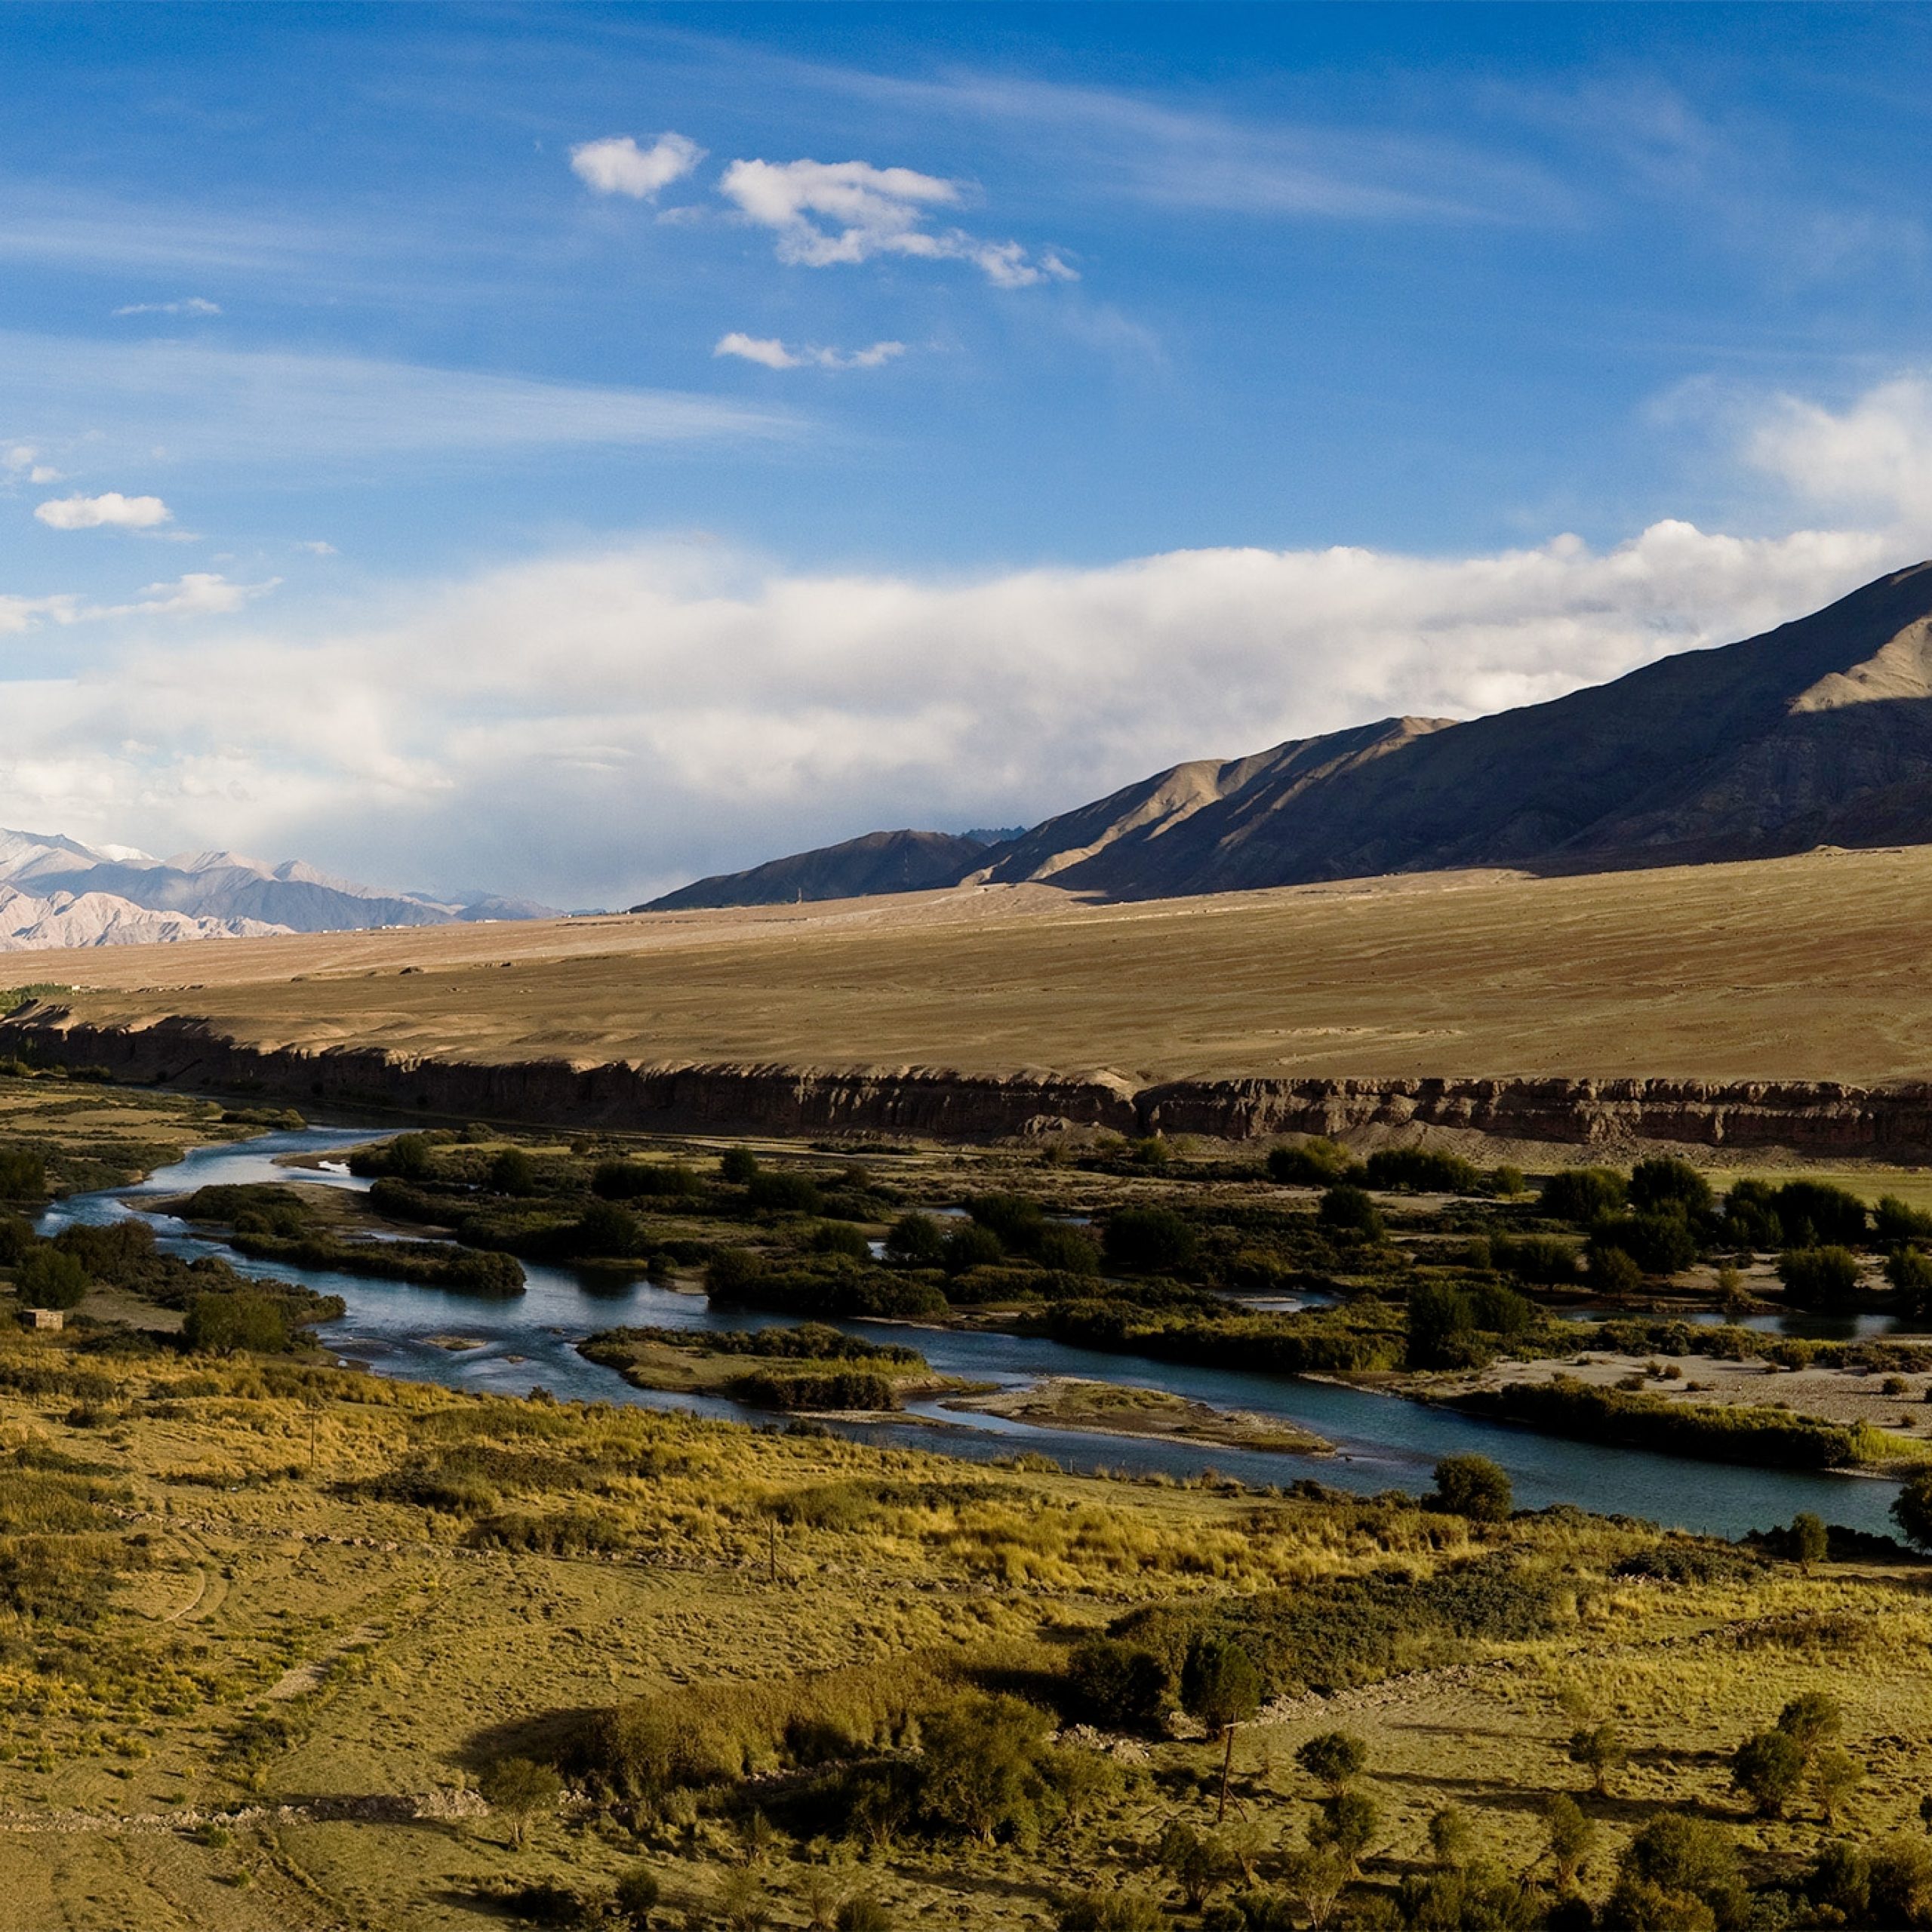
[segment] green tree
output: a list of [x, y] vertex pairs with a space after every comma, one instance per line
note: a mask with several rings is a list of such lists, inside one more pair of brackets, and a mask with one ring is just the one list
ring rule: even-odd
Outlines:
[[1708, 1212], [1712, 1204], [1712, 1189], [1706, 1177], [1695, 1168], [1679, 1158], [1665, 1157], [1641, 1160], [1634, 1168], [1627, 1189], [1631, 1204], [1641, 1213], [1675, 1208], [1694, 1217]]
[[1840, 1807], [1864, 1780], [1865, 1767], [1852, 1754], [1835, 1746], [1824, 1745], [1814, 1752], [1810, 1763], [1809, 1780], [1826, 1825], [1835, 1824]]
[[1887, 1925], [1918, 1928], [1932, 1927], [1932, 1852], [1922, 1841], [1895, 1836], [1879, 1846], [1871, 1856], [1870, 1903], [1879, 1923]]
[[1590, 1284], [1598, 1294], [1607, 1296], [1625, 1296], [1638, 1291], [1643, 1285], [1643, 1271], [1635, 1259], [1621, 1247], [1599, 1245], [1593, 1242], [1586, 1253], [1586, 1268]]
[[15, 1291], [23, 1306], [64, 1310], [76, 1306], [83, 1298], [91, 1282], [87, 1271], [75, 1257], [44, 1243], [31, 1248], [17, 1268]]
[[1310, 1844], [1318, 1849], [1332, 1849], [1344, 1859], [1352, 1876], [1358, 1871], [1360, 1860], [1376, 1832], [1380, 1816], [1373, 1801], [1363, 1792], [1349, 1789], [1324, 1800], [1307, 1827]]
[[1285, 1888], [1307, 1919], [1312, 1932], [1321, 1932], [1332, 1921], [1338, 1903], [1352, 1874], [1348, 1860], [1331, 1846], [1312, 1846], [1293, 1851], [1282, 1862], [1281, 1875]]
[[1803, 1746], [1790, 1734], [1776, 1728], [1748, 1737], [1732, 1755], [1731, 1774], [1733, 1786], [1747, 1796], [1761, 1814], [1778, 1818], [1801, 1788], [1807, 1770], [1807, 1755]]
[[1543, 1186], [1540, 1204], [1543, 1214], [1585, 1227], [1604, 1215], [1621, 1211], [1628, 1199], [1628, 1188], [1623, 1177], [1614, 1169], [1597, 1167], [1561, 1170], [1552, 1176]]
[[1224, 1863], [1220, 1846], [1212, 1834], [1200, 1830], [1183, 1820], [1173, 1819], [1165, 1825], [1157, 1847], [1156, 1860], [1162, 1871], [1180, 1887], [1190, 1910], [1198, 1912], [1221, 1879]]
[[1198, 1241], [1193, 1227], [1176, 1211], [1162, 1206], [1128, 1207], [1112, 1214], [1104, 1231], [1103, 1251], [1106, 1265], [1127, 1273], [1172, 1275], [1183, 1275], [1195, 1265]]
[[562, 1793], [562, 1781], [553, 1767], [526, 1758], [512, 1756], [496, 1760], [479, 1780], [481, 1795], [493, 1809], [503, 1814], [509, 1821], [512, 1844], [521, 1847], [531, 1820], [540, 1814], [554, 1810]]
[[1363, 1188], [1349, 1183], [1339, 1183], [1329, 1188], [1323, 1195], [1318, 1211], [1318, 1222], [1323, 1229], [1334, 1232], [1358, 1234], [1370, 1240], [1380, 1240], [1384, 1232], [1383, 1221], [1371, 1196]]
[[1607, 1795], [1607, 1777], [1626, 1761], [1629, 1754], [1620, 1731], [1613, 1723], [1606, 1722], [1575, 1730], [1570, 1740], [1567, 1750], [1569, 1761], [1590, 1772], [1593, 1789], [1598, 1796]]
[[518, 1147], [509, 1147], [500, 1151], [491, 1162], [488, 1183], [491, 1192], [509, 1196], [526, 1198], [536, 1195], [540, 1189], [537, 1167], [528, 1152]]
[[1462, 1455], [1443, 1458], [1434, 1468], [1435, 1492], [1431, 1501], [1435, 1508], [1475, 1521], [1496, 1522], [1507, 1520], [1512, 1508], [1513, 1491], [1508, 1474], [1491, 1459], [1478, 1455]]
[[1841, 1733], [1844, 1719], [1842, 1708], [1836, 1699], [1821, 1691], [1805, 1692], [1787, 1702], [1777, 1720], [1777, 1729], [1794, 1739], [1807, 1755], [1821, 1745], [1835, 1742]]
[[915, 1211], [901, 1216], [890, 1229], [885, 1239], [884, 1251], [887, 1259], [903, 1266], [935, 1267], [940, 1266], [944, 1258], [943, 1233], [936, 1217]]
[[1544, 1810], [1547, 1834], [1547, 1854], [1552, 1863], [1559, 1888], [1567, 1890], [1575, 1883], [1595, 1842], [1597, 1826], [1568, 1793], [1553, 1793], [1546, 1801]]
[[621, 1922], [633, 1932], [646, 1932], [651, 1914], [660, 1902], [661, 1888], [659, 1881], [648, 1867], [637, 1863], [618, 1880], [614, 1891], [614, 1904]]
[[741, 1146], [735, 1146], [725, 1149], [719, 1161], [719, 1171], [721, 1178], [728, 1183], [737, 1185], [746, 1185], [758, 1175], [761, 1167], [755, 1157], [749, 1149]]
[[1279, 1184], [1324, 1187], [1362, 1173], [1361, 1164], [1343, 1148], [1332, 1141], [1314, 1137], [1295, 1146], [1278, 1146], [1269, 1150], [1266, 1165], [1270, 1178]]
[[1628, 1843], [1619, 1860], [1619, 1881], [1600, 1922], [1612, 1927], [1629, 1927], [1632, 1932], [1707, 1932], [1721, 1920], [1726, 1924], [1741, 1922], [1744, 1907], [1734, 1847], [1721, 1830], [1708, 1820], [1672, 1811], [1654, 1818]]
[[1932, 1551], [1932, 1468], [1921, 1470], [1905, 1482], [1891, 1506], [1891, 1515], [1906, 1540], [1921, 1549]]
[[1792, 1554], [1807, 1576], [1814, 1564], [1824, 1561], [1829, 1554], [1829, 1532], [1822, 1518], [1813, 1512], [1802, 1512], [1795, 1515], [1789, 1531]]
[[1146, 1731], [1158, 1730], [1174, 1700], [1173, 1677], [1165, 1661], [1150, 1649], [1119, 1639], [1103, 1637], [1088, 1640], [1075, 1648], [1068, 1658], [1067, 1681], [1077, 1713], [1085, 1721], [1106, 1728]]
[[18, 1146], [0, 1146], [0, 1198], [36, 1202], [45, 1198], [47, 1191], [44, 1156], [36, 1150]]
[[1037, 1835], [1048, 1784], [1042, 1771], [1052, 1725], [1047, 1713], [1014, 1697], [970, 1694], [927, 1715], [924, 1725], [919, 1797], [924, 1812], [936, 1826], [990, 1844], [1002, 1838], [1026, 1844]]
[[1340, 1730], [1315, 1734], [1305, 1741], [1295, 1752], [1296, 1763], [1333, 1795], [1341, 1794], [1366, 1767], [1367, 1746], [1359, 1737]]
[[1189, 1649], [1181, 1675], [1180, 1700], [1184, 1709], [1214, 1730], [1251, 1718], [1260, 1705], [1261, 1686], [1258, 1673], [1244, 1650], [1234, 1641], [1211, 1633], [1198, 1638]]
[[1005, 1251], [998, 1235], [991, 1229], [968, 1221], [958, 1225], [943, 1238], [942, 1263], [948, 1274], [956, 1276], [977, 1267], [997, 1266], [1004, 1258]]
[[1845, 1308], [1857, 1300], [1860, 1272], [1858, 1259], [1849, 1249], [1838, 1245], [1792, 1247], [1780, 1256], [1777, 1266], [1787, 1301], [1801, 1309], [1827, 1311]]
[[250, 1289], [198, 1294], [190, 1301], [184, 1318], [182, 1335], [190, 1349], [229, 1355], [242, 1349], [264, 1353], [285, 1352], [294, 1338], [288, 1303], [280, 1298]]

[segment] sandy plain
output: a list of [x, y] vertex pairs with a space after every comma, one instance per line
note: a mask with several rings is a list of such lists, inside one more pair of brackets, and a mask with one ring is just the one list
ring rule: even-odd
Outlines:
[[1552, 879], [1491, 872], [1435, 874], [1129, 905], [1092, 904], [1040, 884], [712, 913], [628, 915], [17, 955], [0, 977], [72, 985], [80, 1017], [114, 1023], [189, 1014], [251, 1045], [356, 1044], [491, 1063], [546, 1057], [663, 1064], [725, 1061], [847, 1069], [926, 1066], [980, 1074], [1110, 1072], [1135, 1084], [1184, 1077], [1532, 1075], [1894, 1081], [1932, 1072], [1932, 849], [1921, 847]]

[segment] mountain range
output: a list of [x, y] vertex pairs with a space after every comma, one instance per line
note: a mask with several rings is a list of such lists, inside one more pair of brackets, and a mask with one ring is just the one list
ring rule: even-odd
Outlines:
[[[961, 850], [943, 833], [880, 833], [689, 886], [640, 910], [745, 904], [1038, 879], [1112, 900], [1133, 900], [1466, 866], [1574, 872], [1783, 855], [1826, 844], [1857, 847], [1932, 842], [1932, 562], [1881, 577], [1821, 611], [1737, 644], [1672, 655], [1604, 685], [1469, 721], [1401, 717], [1281, 744], [1241, 758], [1183, 763], [995, 844]], [[876, 884], [887, 852], [901, 855], [904, 883]]]
[[374, 927], [553, 916], [550, 908], [486, 896], [447, 902], [419, 895], [386, 894], [330, 876], [299, 860], [270, 866], [225, 851], [185, 854], [163, 860], [128, 846], [88, 845], [64, 836], [0, 830], [0, 952], [346, 930]]

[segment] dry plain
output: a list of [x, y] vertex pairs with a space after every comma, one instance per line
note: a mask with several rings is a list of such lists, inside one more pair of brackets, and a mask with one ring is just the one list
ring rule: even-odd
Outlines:
[[1110, 1072], [1133, 1083], [1192, 1078], [1457, 1075], [1890, 1081], [1924, 1078], [1932, 1064], [1932, 848], [1822, 852], [1746, 863], [1547, 878], [1491, 872], [1422, 875], [1192, 899], [1107, 906], [1036, 885], [712, 913], [614, 916], [21, 955], [11, 976], [72, 986], [78, 1017], [112, 1023], [189, 1014], [253, 1046], [357, 1044], [459, 1060], [733, 1063], [847, 1069], [937, 1066], [972, 1074]]

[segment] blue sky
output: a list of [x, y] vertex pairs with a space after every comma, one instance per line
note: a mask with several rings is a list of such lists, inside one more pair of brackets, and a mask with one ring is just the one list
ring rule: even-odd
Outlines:
[[1537, 697], [1793, 614], [1924, 550], [1932, 516], [1926, 14], [1900, 8], [318, 8], [20, 6], [0, 14], [11, 110], [0, 125], [0, 822], [148, 844], [267, 848], [413, 887], [488, 885], [567, 903], [619, 903], [688, 875], [882, 823], [1020, 823], [1158, 767], [1407, 709], [1457, 715]]

